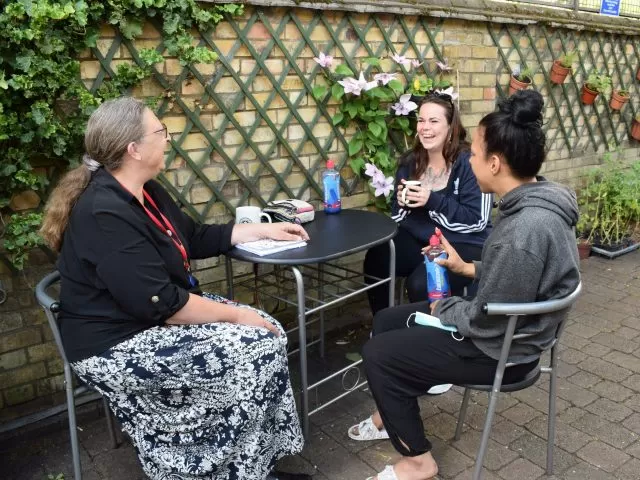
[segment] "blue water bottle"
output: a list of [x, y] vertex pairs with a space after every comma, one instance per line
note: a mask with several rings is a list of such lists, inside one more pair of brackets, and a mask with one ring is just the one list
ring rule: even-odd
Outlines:
[[450, 288], [446, 268], [436, 263], [435, 260], [439, 258], [446, 259], [447, 255], [446, 251], [442, 248], [439, 236], [435, 234], [430, 237], [429, 244], [431, 248], [425, 256], [425, 262], [427, 278], [428, 301], [432, 302], [450, 297]]
[[340, 174], [335, 168], [335, 164], [333, 160], [328, 160], [326, 165], [327, 169], [322, 174], [322, 179], [324, 191], [324, 211], [327, 213], [338, 213], [341, 211], [340, 186]]

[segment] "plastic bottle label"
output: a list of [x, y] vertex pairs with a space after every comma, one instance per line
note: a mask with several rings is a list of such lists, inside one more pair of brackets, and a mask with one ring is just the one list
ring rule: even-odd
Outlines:
[[[427, 277], [428, 298], [430, 302], [450, 297], [450, 288], [448, 280], [446, 268], [438, 264], [434, 261], [430, 261], [426, 256], [425, 261]], [[446, 259], [447, 257], [446, 251], [442, 253], [433, 259], [438, 258]]]

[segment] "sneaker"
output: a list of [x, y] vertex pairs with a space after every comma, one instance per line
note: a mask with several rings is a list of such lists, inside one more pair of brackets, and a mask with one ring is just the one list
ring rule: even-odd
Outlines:
[[436, 385], [430, 388], [427, 393], [431, 395], [437, 395], [442, 394], [448, 391], [452, 388], [453, 384], [444, 384], [440, 385]]

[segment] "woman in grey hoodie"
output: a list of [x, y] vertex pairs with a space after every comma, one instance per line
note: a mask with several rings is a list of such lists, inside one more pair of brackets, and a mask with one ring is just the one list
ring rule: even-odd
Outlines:
[[[578, 209], [574, 193], [567, 188], [537, 176], [545, 157], [545, 137], [542, 127], [543, 98], [537, 91], [520, 91], [499, 103], [498, 110], [484, 117], [475, 132], [471, 149], [471, 165], [482, 193], [496, 193], [501, 199], [494, 229], [484, 245], [481, 262], [465, 263], [447, 241], [442, 241], [450, 257], [440, 263], [453, 272], [475, 278], [479, 283], [477, 296], [473, 299], [454, 297], [433, 303], [420, 302], [383, 310], [375, 316], [373, 337], [365, 346], [363, 352], [365, 371], [379, 411], [349, 430], [359, 439], [389, 438], [394, 446], [403, 456], [394, 466], [388, 466], [376, 477], [380, 480], [428, 479], [437, 475], [438, 467], [430, 452], [433, 445], [425, 437], [417, 399], [435, 384], [492, 383], [507, 323], [506, 316], [486, 316], [480, 307], [487, 302], [532, 302], [564, 297], [573, 291], [579, 283], [578, 256], [573, 228], [578, 218]], [[567, 315], [566, 311], [524, 318], [517, 331], [534, 334], [525, 340], [514, 340], [508, 361], [518, 364], [505, 371], [504, 382], [509, 383], [519, 379], [536, 366], [540, 355], [552, 343], [558, 323]], [[409, 316], [417, 311], [434, 314], [445, 325], [455, 326], [463, 339], [444, 330], [419, 326], [407, 328]]]

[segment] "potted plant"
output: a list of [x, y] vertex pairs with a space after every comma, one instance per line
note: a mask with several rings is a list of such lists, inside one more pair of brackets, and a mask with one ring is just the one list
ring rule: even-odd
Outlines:
[[529, 87], [532, 82], [533, 75], [533, 71], [528, 68], [520, 69], [522, 67], [518, 66], [513, 69], [512, 74], [510, 79], [509, 92], [509, 96], [519, 90], [523, 90]]
[[570, 51], [554, 61], [550, 73], [550, 81], [554, 84], [562, 84], [565, 80], [569, 72], [571, 71], [573, 63], [574, 63], [577, 57], [577, 51]]
[[582, 91], [582, 96], [581, 98], [584, 105], [592, 105], [598, 93], [604, 93], [610, 89], [611, 85], [611, 78], [605, 74], [601, 74], [593, 71], [588, 77], [586, 82], [583, 86]]
[[611, 154], [606, 154], [604, 163], [602, 167], [589, 172], [586, 185], [579, 192], [578, 201], [581, 212], [581, 217], [578, 227], [581, 237], [593, 243], [591, 251], [612, 258], [638, 248], [640, 244], [633, 241], [632, 235], [640, 219], [640, 160], [629, 166], [618, 159], [612, 159]]
[[576, 227], [576, 240], [579, 257], [580, 261], [589, 257], [591, 253], [592, 239], [588, 230], [588, 216], [585, 214], [581, 214]]
[[618, 90], [613, 91], [611, 96], [610, 103], [610, 108], [613, 110], [620, 110], [629, 99], [629, 93], [628, 89], [623, 88]]
[[640, 142], [640, 113], [638, 113], [635, 117], [632, 122], [631, 133], [631, 137], [636, 140]]
[[639, 66], [637, 71], [636, 78], [639, 82], [640, 80], [640, 66]]

